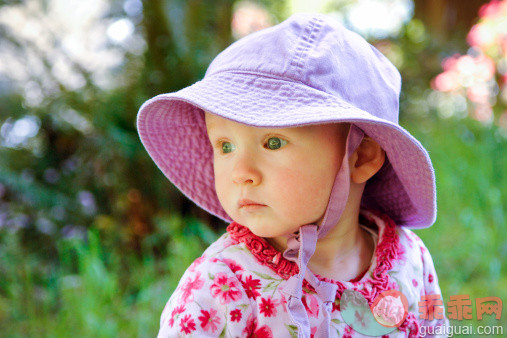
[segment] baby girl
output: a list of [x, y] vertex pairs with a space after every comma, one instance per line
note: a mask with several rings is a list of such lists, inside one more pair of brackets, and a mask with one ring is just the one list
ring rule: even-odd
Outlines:
[[391, 330], [390, 336], [417, 336], [421, 326], [445, 325], [446, 317], [420, 319], [419, 304], [423, 295], [441, 295], [431, 256], [422, 242], [409, 228], [424, 228], [434, 224], [436, 210], [434, 173], [428, 154], [420, 143], [398, 124], [400, 75], [393, 65], [363, 38], [323, 15], [299, 14], [278, 25], [250, 35], [234, 43], [215, 58], [202, 81], [174, 93], [160, 95], [146, 102], [139, 111], [138, 127], [142, 142], [157, 165], [180, 190], [200, 207], [230, 223], [226, 232], [188, 268], [162, 313], [159, 336], [298, 337], [361, 336], [361, 329], [343, 320], [339, 302], [345, 289], [357, 291], [370, 306], [384, 291], [397, 290], [406, 297], [408, 305], [403, 321]]

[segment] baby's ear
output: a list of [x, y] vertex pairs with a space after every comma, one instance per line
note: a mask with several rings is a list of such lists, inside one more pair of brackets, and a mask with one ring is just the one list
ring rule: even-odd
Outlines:
[[369, 136], [365, 136], [360, 144], [351, 157], [350, 169], [352, 182], [359, 184], [364, 183], [379, 171], [384, 163], [385, 159], [385, 153], [378, 143]]

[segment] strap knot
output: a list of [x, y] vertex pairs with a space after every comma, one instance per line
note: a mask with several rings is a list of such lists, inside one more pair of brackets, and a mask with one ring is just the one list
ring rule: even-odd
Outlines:
[[334, 302], [335, 299], [338, 286], [335, 284], [327, 282], [321, 281], [320, 281], [319, 285], [317, 285], [316, 289], [317, 293], [324, 303], [325, 302]]
[[283, 289], [283, 291], [289, 298], [292, 297], [299, 299], [303, 298], [302, 297], [302, 282], [298, 277], [298, 275], [294, 275], [288, 279]]

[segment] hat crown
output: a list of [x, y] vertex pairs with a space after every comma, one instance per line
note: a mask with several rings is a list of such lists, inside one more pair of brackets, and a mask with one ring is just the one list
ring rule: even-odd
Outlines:
[[222, 72], [250, 73], [302, 83], [307, 86], [334, 96], [375, 116], [394, 123], [398, 123], [399, 96], [401, 84], [400, 74], [388, 59], [356, 33], [350, 31], [335, 21], [324, 15], [304, 14], [296, 14], [279, 25], [254, 33], [234, 43], [217, 56], [207, 70], [206, 78]]

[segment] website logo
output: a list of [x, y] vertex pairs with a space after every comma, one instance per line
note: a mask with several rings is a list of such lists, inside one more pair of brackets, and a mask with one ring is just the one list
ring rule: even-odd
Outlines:
[[399, 290], [391, 290], [382, 292], [374, 301], [370, 307], [363, 295], [356, 291], [352, 290], [344, 290], [340, 303], [340, 307], [343, 320], [357, 332], [369, 336], [378, 336], [387, 334], [393, 331], [405, 321], [408, 313], [408, 302], [406, 297]]
[[[376, 298], [370, 306], [362, 294], [353, 290], [344, 290], [340, 302], [340, 307], [343, 320], [358, 333], [369, 336], [379, 336], [389, 334], [402, 325], [408, 314], [408, 301], [405, 295], [397, 290], [384, 291]], [[503, 335], [503, 326], [482, 326], [474, 327], [470, 324], [461, 326], [443, 325], [427, 327], [421, 326], [420, 335], [439, 335], [468, 334], [472, 335], [483, 334], [498, 334]], [[418, 303], [419, 309], [419, 319], [429, 321], [445, 319], [444, 304], [440, 294], [422, 295]], [[447, 318], [459, 321], [473, 319], [474, 312], [472, 306], [473, 302], [469, 295], [452, 295], [447, 303]], [[493, 317], [499, 321], [502, 315], [503, 301], [498, 297], [475, 298], [476, 318], [481, 321], [485, 315]]]

